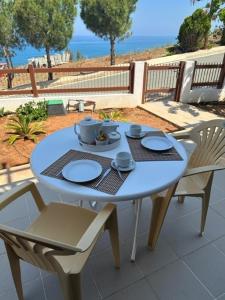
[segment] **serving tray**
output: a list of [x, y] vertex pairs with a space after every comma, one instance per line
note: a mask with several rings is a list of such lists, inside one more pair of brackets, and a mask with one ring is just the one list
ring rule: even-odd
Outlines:
[[82, 141], [79, 138], [79, 142], [82, 148], [85, 150], [93, 152], [100, 152], [109, 151], [114, 149], [118, 147], [120, 143], [121, 139], [121, 136], [120, 139], [113, 143], [108, 144], [104, 145], [97, 145], [87, 144]]

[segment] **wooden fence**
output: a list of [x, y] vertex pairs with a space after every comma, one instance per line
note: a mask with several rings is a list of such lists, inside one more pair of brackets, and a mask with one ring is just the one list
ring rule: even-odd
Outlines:
[[218, 89], [222, 88], [225, 76], [225, 54], [222, 63], [201, 63], [195, 62], [194, 72], [193, 73], [191, 89], [195, 88], [204, 87], [213, 87]]
[[[40, 95], [78, 93], [134, 93], [135, 68], [135, 63], [131, 63], [126, 66], [96, 67], [90, 67], [86, 68], [72, 67], [35, 68], [31, 65], [24, 69], [20, 68], [8, 69], [0, 70], [0, 96], [11, 95], [32, 95], [37, 98]], [[175, 101], [179, 101], [181, 94], [184, 76], [188, 76], [185, 70], [186, 63], [182, 61], [177, 63], [160, 65], [150, 65], [145, 62], [144, 69], [144, 73], [138, 73], [135, 76], [143, 76], [142, 104], [152, 98], [156, 98], [157, 94], [168, 93], [173, 95]], [[225, 54], [222, 63], [201, 63], [195, 62], [192, 78], [188, 78], [189, 83], [191, 83], [190, 89], [206, 87], [212, 87], [217, 89], [221, 89], [224, 83], [225, 75]], [[53, 80], [48, 80], [48, 73], [53, 74]], [[11, 77], [13, 86], [10, 89], [9, 80]]]
[[[0, 70], [0, 96], [9, 95], [20, 95], [29, 94], [37, 97], [41, 94], [70, 93], [106, 92], [122, 92], [133, 93], [134, 79], [134, 70], [135, 66], [133, 62], [128, 66], [94, 67], [83, 68], [75, 67], [35, 68], [30, 64], [27, 69], [19, 68]], [[9, 79], [13, 74], [12, 88], [7, 88]], [[48, 80], [48, 74], [53, 73], [53, 80]]]
[[175, 92], [174, 97], [174, 101], [179, 101], [182, 86], [185, 64], [186, 63], [182, 61], [177, 64], [155, 65], [148, 65], [146, 62], [145, 65], [144, 71], [143, 90], [142, 103], [145, 103], [149, 94], [158, 93], [170, 93]]

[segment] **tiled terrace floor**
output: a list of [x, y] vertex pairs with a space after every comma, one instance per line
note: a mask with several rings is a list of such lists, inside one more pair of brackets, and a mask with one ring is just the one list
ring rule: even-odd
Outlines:
[[[134, 208], [130, 201], [118, 205], [118, 212], [121, 248], [121, 270], [114, 269], [110, 245], [107, 234], [102, 237], [89, 260], [83, 274], [83, 292], [84, 300], [106, 299], [111, 300], [184, 300], [192, 300], [225, 299], [225, 179], [225, 171], [216, 172], [214, 182], [211, 203], [208, 215], [207, 224], [204, 237], [199, 238], [198, 233], [200, 222], [200, 212], [201, 204], [199, 199], [188, 197], [183, 205], [178, 204], [175, 198], [171, 204], [162, 231], [158, 245], [154, 252], [149, 251], [146, 246], [151, 208], [151, 201], [146, 198], [143, 204], [139, 233], [137, 256], [135, 264], [130, 262], [131, 243], [134, 223]], [[23, 262], [22, 267], [22, 274], [25, 300], [63, 300], [57, 277], [51, 275]], [[4, 213], [0, 213], [0, 223], [8, 224], [24, 230], [36, 215], [37, 211], [29, 195], [20, 199], [5, 210]], [[0, 241], [0, 300], [17, 300], [3, 243]], [[40, 190], [46, 201], [62, 201], [68, 203], [76, 204], [73, 199], [66, 199], [38, 184]]]
[[154, 114], [164, 119], [181, 127], [186, 128], [192, 127], [195, 125], [204, 121], [208, 121], [220, 118], [220, 117], [212, 113], [203, 110], [191, 105], [185, 103], [177, 102], [171, 100], [165, 99], [163, 100], [152, 100], [141, 105], [139, 107], [151, 113], [154, 112]]

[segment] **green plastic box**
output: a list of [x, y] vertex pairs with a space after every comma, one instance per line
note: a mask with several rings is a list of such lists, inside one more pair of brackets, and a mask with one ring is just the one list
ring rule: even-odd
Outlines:
[[58, 99], [54, 99], [52, 100], [48, 100], [47, 103], [48, 111], [48, 115], [65, 115], [66, 113], [66, 111], [63, 104], [63, 101]]

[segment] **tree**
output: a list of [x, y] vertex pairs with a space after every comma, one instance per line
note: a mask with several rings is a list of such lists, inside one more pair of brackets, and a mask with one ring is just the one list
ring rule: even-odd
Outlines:
[[[212, 21], [216, 19], [218, 16], [221, 8], [224, 3], [225, 5], [225, 0], [211, 0], [206, 4], [205, 9], [210, 19], [210, 27], [211, 28]], [[209, 30], [209, 31], [205, 33], [204, 40], [204, 48], [207, 49], [208, 47], [208, 43], [209, 33], [210, 29]], [[192, 4], [196, 4], [194, 3], [202, 1], [203, 0], [191, 0]]]
[[224, 45], [225, 45], [225, 9], [222, 9], [219, 14], [219, 18], [220, 20], [223, 24], [222, 31], [221, 44]]
[[[72, 39], [74, 19], [76, 15], [76, 0], [14, 0], [15, 4], [14, 5], [15, 17], [20, 35], [25, 39], [27, 43], [38, 49], [44, 48], [46, 53], [48, 68], [51, 68], [50, 52], [53, 50], [60, 51], [66, 48], [71, 37]], [[53, 80], [52, 73], [48, 73], [48, 80]]]
[[[16, 26], [13, 13], [13, 1], [1, 0], [0, 11], [0, 56], [5, 58], [8, 68], [13, 68], [12, 56], [14, 55], [13, 49], [22, 47], [22, 41], [18, 34], [17, 35]], [[8, 77], [8, 88], [12, 88], [12, 83], [13, 77], [14, 77], [12, 73], [9, 73], [7, 79]]]
[[105, 39], [110, 41], [110, 49], [111, 65], [115, 65], [115, 44], [117, 39], [122, 40], [128, 37], [130, 28], [132, 24], [131, 15], [135, 10], [137, 0], [80, 0], [81, 12], [81, 16], [88, 29], [92, 31], [98, 36]]
[[182, 51], [184, 52], [188, 52], [195, 51], [203, 47], [203, 43], [205, 35], [209, 31], [211, 23], [208, 14], [202, 9], [197, 9], [192, 15], [186, 18], [180, 28], [178, 38], [179, 45]]

